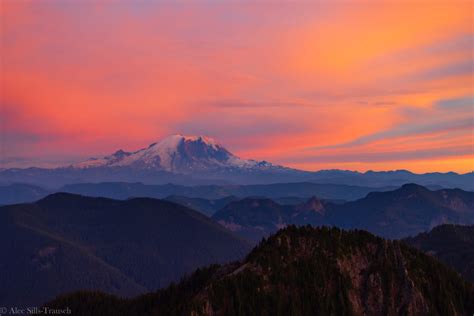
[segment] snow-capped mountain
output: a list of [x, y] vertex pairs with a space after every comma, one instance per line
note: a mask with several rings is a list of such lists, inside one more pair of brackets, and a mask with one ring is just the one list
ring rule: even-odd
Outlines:
[[[314, 172], [294, 169], [261, 161], [239, 158], [213, 139], [201, 136], [193, 136], [173, 135], [138, 151], [130, 152], [119, 150], [112, 154], [101, 158], [92, 158], [82, 162], [51, 169], [34, 167], [22, 169], [16, 168], [0, 170], [0, 186], [21, 183], [43, 186], [50, 188], [58, 188], [64, 185], [77, 183], [138, 182], [146, 184], [176, 184], [189, 186], [196, 185], [274, 184], [279, 183], [304, 182], [351, 185], [373, 187], [397, 186], [407, 183], [416, 183], [424, 185], [451, 188], [456, 187], [474, 191], [473, 183], [474, 172], [465, 174], [445, 173], [416, 174], [403, 170], [380, 172], [369, 171], [364, 173], [344, 170], [323, 170]], [[291, 196], [289, 192], [281, 192], [282, 196]]]
[[221, 169], [252, 169], [265, 170], [283, 167], [273, 165], [265, 161], [259, 161], [242, 159], [234, 155], [213, 139], [205, 136], [194, 136], [172, 135], [156, 143], [151, 144], [147, 147], [134, 152], [127, 152], [120, 150], [111, 155], [100, 158], [92, 158], [86, 161], [71, 165], [75, 168], [122, 167], [130, 167], [140, 169], [146, 169], [161, 170], [170, 172], [187, 174], [198, 171], [213, 171]]

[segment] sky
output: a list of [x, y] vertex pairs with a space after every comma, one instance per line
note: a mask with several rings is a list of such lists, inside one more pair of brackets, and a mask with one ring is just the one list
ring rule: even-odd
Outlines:
[[171, 134], [204, 135], [214, 138], [239, 157], [264, 160], [306, 170], [341, 169], [364, 171], [406, 169], [416, 172], [453, 171], [462, 173], [474, 170], [474, 1], [468, 1], [234, 1], [186, 1], [0, 0], [0, 168], [33, 166], [54, 167], [96, 156], [103, 156], [119, 149], [138, 150]]

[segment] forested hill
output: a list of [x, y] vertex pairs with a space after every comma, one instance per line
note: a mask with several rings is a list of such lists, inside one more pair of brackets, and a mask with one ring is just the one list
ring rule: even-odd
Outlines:
[[124, 201], [101, 198], [95, 198], [65, 193], [56, 193], [34, 203], [19, 204], [0, 207], [0, 248], [4, 253], [0, 260], [0, 306], [35, 306], [53, 298], [62, 293], [81, 289], [98, 290], [123, 296], [133, 296], [167, 286], [170, 282], [179, 280], [184, 274], [193, 272], [196, 268], [214, 263], [224, 263], [243, 258], [251, 250], [251, 246], [205, 216], [188, 208], [171, 202], [146, 198], [137, 198]]
[[318, 228], [289, 226], [261, 243], [241, 262], [221, 266], [215, 265], [198, 271], [178, 284], [156, 292], [130, 299], [122, 299], [96, 292], [80, 292], [62, 296], [46, 305], [50, 307], [68, 307], [77, 315], [295, 315], [471, 315], [474, 310], [474, 285], [463, 280], [452, 270], [433, 258], [398, 241], [388, 241], [361, 230], [346, 231], [335, 228]]

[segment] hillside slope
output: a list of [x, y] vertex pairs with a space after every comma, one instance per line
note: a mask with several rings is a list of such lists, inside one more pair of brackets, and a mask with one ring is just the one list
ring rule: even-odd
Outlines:
[[27, 184], [16, 183], [9, 185], [0, 186], [0, 205], [14, 204], [19, 203], [26, 203], [35, 201], [40, 199], [46, 196], [52, 192], [48, 190], [41, 187]]
[[304, 225], [308, 224], [315, 225], [319, 225], [323, 223], [326, 206], [333, 205], [328, 202], [322, 201], [315, 197], [312, 197], [304, 202], [294, 205], [282, 205], [270, 199], [262, 198], [247, 198], [229, 203], [224, 207], [215, 213], [212, 218], [228, 229], [245, 238], [255, 243], [259, 242], [262, 238], [267, 236], [290, 224]]
[[63, 292], [82, 289], [101, 290], [120, 295], [133, 295], [165, 286], [201, 266], [217, 262], [226, 262], [243, 257], [250, 248], [248, 244], [198, 212], [170, 202], [144, 198], [121, 201], [102, 198], [93, 198], [57, 192], [35, 203], [0, 207], [0, 248], [9, 255], [0, 257], [0, 305], [16, 305], [39, 304]]
[[364, 229], [380, 236], [391, 238], [402, 238], [423, 232], [443, 223], [466, 224], [474, 224], [474, 193], [457, 189], [445, 189], [433, 191], [416, 184], [406, 184], [401, 187], [392, 191], [369, 193], [365, 198], [339, 205], [333, 208], [326, 218], [326, 223], [349, 229], [353, 228]]

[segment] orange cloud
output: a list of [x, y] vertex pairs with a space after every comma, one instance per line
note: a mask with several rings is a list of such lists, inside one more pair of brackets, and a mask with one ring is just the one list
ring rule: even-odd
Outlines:
[[473, 110], [435, 106], [440, 101], [474, 96], [473, 85], [474, 41], [472, 3], [463, 1], [430, 3], [425, 1], [317, 3], [246, 4], [228, 3], [201, 4], [189, 3], [171, 4], [144, 1], [139, 3], [115, 2], [14, 1], [3, 0], [0, 12], [2, 21], [0, 54], [2, 58], [0, 104], [1, 123], [0, 156], [40, 160], [44, 156], [81, 157], [107, 153], [120, 147], [132, 150], [144, 146], [170, 133], [205, 133], [216, 138], [244, 157], [262, 159], [315, 170], [321, 168], [438, 170], [469, 171], [473, 142]]

